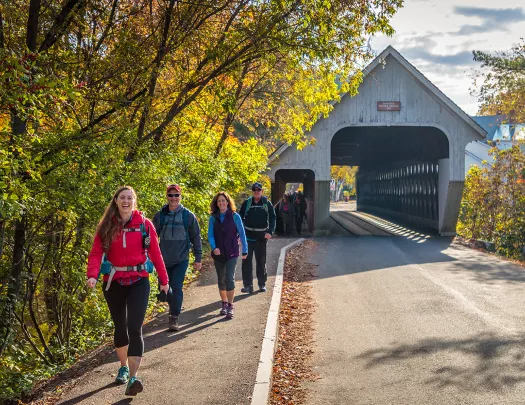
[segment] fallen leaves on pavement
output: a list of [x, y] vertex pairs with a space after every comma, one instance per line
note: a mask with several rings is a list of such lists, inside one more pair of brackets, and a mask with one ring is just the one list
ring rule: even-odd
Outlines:
[[306, 259], [316, 247], [316, 243], [311, 240], [307, 240], [302, 244], [288, 252], [285, 263], [282, 293], [279, 316], [279, 335], [274, 362], [270, 400], [270, 405], [299, 405], [304, 404], [307, 396], [307, 389], [302, 386], [302, 382], [313, 381], [318, 378], [312, 373], [311, 358], [313, 352], [312, 347], [314, 340], [313, 317], [315, 306], [311, 296], [311, 280], [316, 277], [316, 266], [308, 263]]

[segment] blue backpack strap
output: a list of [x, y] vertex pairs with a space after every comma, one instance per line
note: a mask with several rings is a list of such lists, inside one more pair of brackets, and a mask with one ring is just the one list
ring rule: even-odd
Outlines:
[[106, 255], [104, 252], [103, 254], [100, 267], [96, 280], [98, 281], [102, 272], [102, 267], [104, 263], [106, 260]]
[[160, 224], [159, 229], [158, 236], [161, 237], [163, 230], [165, 226], [165, 214], [163, 209], [161, 209], [160, 212], [160, 219], [159, 217]]
[[263, 195], [262, 199], [263, 205], [266, 212], [268, 215], [269, 210], [268, 205], [268, 201], [267, 197], [264, 197]]
[[244, 220], [245, 220], [252, 203], [252, 197], [249, 197], [247, 200], [244, 214], [243, 219]]
[[186, 235], [187, 247], [188, 251], [190, 250], [190, 246], [189, 227], [189, 210], [185, 208], [184, 207], [182, 214], [183, 224], [185, 231]]
[[[148, 252], [148, 248], [144, 248], [144, 250], [146, 257], [146, 261], [144, 264], [148, 273], [152, 273], [154, 270], [154, 266], [149, 256]], [[150, 238], [149, 232], [146, 228], [145, 224], [145, 220], [146, 220], [144, 215], [143, 213], [142, 218], [143, 220], [140, 226], [141, 231], [143, 240], [143, 247], [145, 244], [145, 238]], [[152, 241], [148, 240], [146, 246], [147, 244], [148, 247], [151, 242]]]

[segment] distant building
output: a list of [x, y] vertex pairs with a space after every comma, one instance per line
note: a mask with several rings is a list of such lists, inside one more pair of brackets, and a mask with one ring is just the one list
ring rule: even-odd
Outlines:
[[468, 144], [465, 151], [465, 171], [468, 172], [471, 166], [476, 165], [480, 167], [485, 167], [484, 160], [489, 165], [493, 164], [493, 159], [488, 152], [494, 145], [501, 149], [507, 149], [513, 146], [519, 140], [525, 140], [525, 123], [514, 123], [510, 121], [506, 115], [494, 115], [492, 116], [476, 116], [472, 117], [487, 133], [486, 140], [480, 141], [475, 141]]

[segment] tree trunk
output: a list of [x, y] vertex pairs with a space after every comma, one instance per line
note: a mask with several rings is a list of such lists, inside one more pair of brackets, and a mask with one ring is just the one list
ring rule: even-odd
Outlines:
[[0, 49], [2, 49], [5, 47], [4, 32], [4, 28], [3, 17], [1, 7], [0, 9]]
[[215, 151], [215, 157], [218, 157], [222, 149], [224, 143], [228, 137], [231, 126], [233, 123], [236, 116], [237, 110], [240, 106], [238, 105], [239, 103], [244, 85], [244, 80], [248, 72], [249, 68], [249, 63], [245, 63], [240, 77], [238, 82], [236, 91], [234, 97], [235, 103], [235, 107], [234, 111], [229, 111], [224, 121], [223, 130], [222, 134]]
[[7, 291], [7, 295], [0, 319], [0, 330], [2, 341], [0, 347], [0, 357], [8, 344], [12, 329], [12, 323], [11, 321], [14, 314], [15, 305], [19, 294], [21, 277], [23, 266], [24, 252], [26, 232], [26, 218], [24, 213], [23, 217], [15, 222], [14, 246], [13, 251], [11, 271], [8, 283]]
[[161, 69], [162, 63], [167, 53], [167, 43], [172, 19], [172, 15], [175, 3], [175, 0], [171, 0], [165, 12], [163, 30], [161, 40], [153, 63], [153, 67], [148, 86], [148, 95], [144, 103], [144, 107], [138, 124], [136, 144], [131, 149], [126, 158], [127, 163], [134, 160], [137, 150], [144, 141], [144, 134], [153, 99]]
[[3, 253], [3, 248], [5, 241], [5, 221], [2, 220], [0, 223], [0, 258], [2, 257]]
[[12, 262], [8, 291], [9, 300], [15, 300], [18, 295], [20, 288], [21, 275], [23, 270], [24, 260], [24, 254], [26, 237], [27, 220], [25, 212], [20, 220], [16, 220], [15, 225], [14, 244]]

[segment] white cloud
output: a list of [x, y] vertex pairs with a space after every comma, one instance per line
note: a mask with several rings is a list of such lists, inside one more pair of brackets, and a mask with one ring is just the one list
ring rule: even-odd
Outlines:
[[386, 46], [391, 45], [395, 48], [450, 98], [469, 114], [476, 114], [479, 106], [477, 100], [469, 94], [473, 84], [472, 76], [475, 70], [479, 68], [479, 64], [473, 61], [472, 50], [492, 52], [510, 49], [512, 45], [518, 42], [525, 31], [525, 10], [521, 1], [511, 0], [499, 0], [496, 9], [492, 1], [486, 0], [442, 0], [439, 4], [424, 0], [406, 0], [404, 6], [393, 19], [391, 23], [397, 33], [392, 37], [381, 36], [371, 39], [372, 46], [379, 54]]

